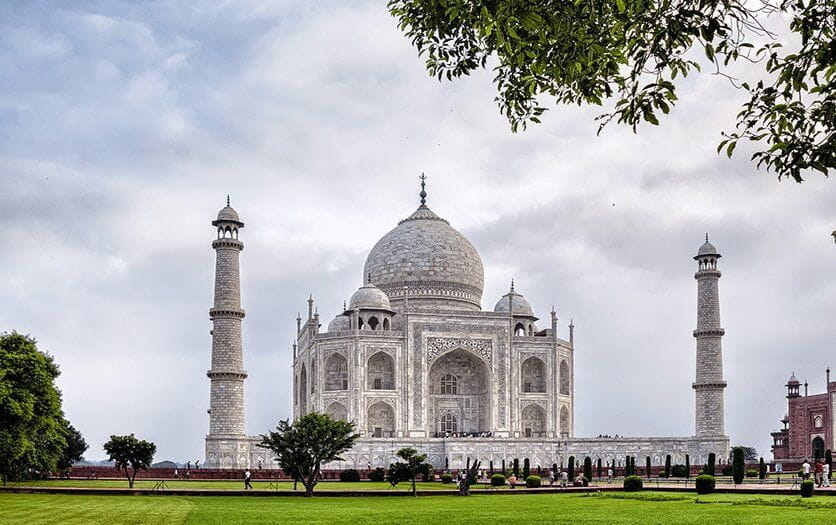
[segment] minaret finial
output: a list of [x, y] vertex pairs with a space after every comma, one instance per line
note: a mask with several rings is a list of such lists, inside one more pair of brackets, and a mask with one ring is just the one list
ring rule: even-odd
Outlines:
[[513, 292], [514, 292], [514, 279], [512, 278], [511, 280], [510, 291]]
[[708, 242], [709, 238], [709, 236], [707, 232], [706, 231], [705, 238], [705, 242]]
[[227, 206], [230, 206], [230, 197], [228, 193], [227, 198]]
[[420, 175], [421, 185], [421, 190], [420, 194], [421, 200], [421, 206], [425, 206], [427, 194], [425, 190], [425, 186], [426, 176], [422, 171], [421, 177]]
[[371, 271], [368, 271], [367, 274], [367, 284], [371, 284]]

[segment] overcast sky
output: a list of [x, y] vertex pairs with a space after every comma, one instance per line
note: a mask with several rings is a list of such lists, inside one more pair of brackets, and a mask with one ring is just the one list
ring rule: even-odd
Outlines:
[[3, 2], [0, 12], [0, 329], [30, 333], [60, 364], [65, 413], [92, 445], [86, 457], [100, 460], [107, 435], [133, 432], [158, 444], [157, 459], [202, 460], [209, 394], [210, 324], [214, 264], [212, 220], [228, 194], [244, 221], [242, 271], [248, 433], [261, 433], [291, 414], [291, 351], [296, 315], [312, 292], [325, 325], [362, 281], [363, 259], [377, 240], [418, 206], [418, 173], [428, 174], [428, 205], [473, 241], [485, 265], [484, 309], [492, 309], [512, 278], [543, 320], [555, 305], [563, 338], [571, 316], [575, 319], [576, 435], [690, 435], [693, 431], [696, 285], [693, 258], [707, 231], [722, 254], [720, 283], [726, 380], [726, 428], [733, 442], [755, 446], [768, 458], [770, 437], [785, 412], [784, 385], [792, 370], [816, 392], [824, 390], [825, 366], [836, 366], [836, 247], [829, 233], [836, 228], [836, 182], [815, 174], [801, 186], [755, 169], [743, 144], [732, 161], [715, 153], [721, 130], [730, 128], [743, 96], [718, 77], [703, 74], [682, 86], [679, 106], [656, 128], [628, 129], [613, 127], [596, 137], [595, 110], [572, 107], [549, 110], [543, 123], [515, 136], [496, 109], [490, 71], [449, 84], [432, 80], [380, 0], [351, 2], [231, 1], [208, 7], [162, 2]]

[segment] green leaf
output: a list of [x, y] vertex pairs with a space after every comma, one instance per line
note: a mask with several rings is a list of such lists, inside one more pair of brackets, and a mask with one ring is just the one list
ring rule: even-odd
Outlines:
[[624, 13], [626, 10], [626, 5], [625, 0], [616, 0], [617, 7], [619, 11], [619, 12]]

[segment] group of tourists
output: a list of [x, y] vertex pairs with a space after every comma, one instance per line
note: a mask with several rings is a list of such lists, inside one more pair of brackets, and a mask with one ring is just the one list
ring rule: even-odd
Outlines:
[[437, 432], [435, 437], [446, 438], [489, 438], [493, 437], [492, 432], [455, 432], [446, 431], [442, 432]]
[[814, 477], [814, 481], [818, 487], [830, 487], [830, 465], [819, 459], [816, 459], [814, 465], [811, 465], [807, 459], [805, 459], [802, 465], [801, 472], [803, 480], [809, 480], [812, 472]]
[[[190, 479], [190, 472], [192, 468], [192, 462], [187, 460], [186, 466], [186, 470], [182, 475], [182, 479]], [[176, 479], [180, 479], [181, 475], [178, 469], [176, 467], [172, 476]], [[199, 460], [195, 460], [194, 464], [194, 468], [199, 470]]]

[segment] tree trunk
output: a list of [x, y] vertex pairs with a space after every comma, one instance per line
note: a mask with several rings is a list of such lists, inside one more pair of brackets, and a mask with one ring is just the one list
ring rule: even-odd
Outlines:
[[413, 497], [417, 497], [416, 486], [416, 474], [414, 470], [413, 469], [412, 476], [412, 493]]
[[134, 485], [134, 479], [136, 472], [134, 469], [134, 476], [132, 477], [129, 472], [127, 466], [125, 466], [124, 469], [127, 479], [128, 477], [129, 484], [129, 488], [133, 489]]

